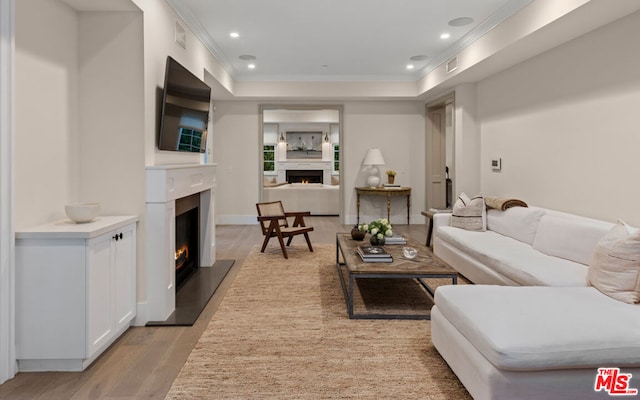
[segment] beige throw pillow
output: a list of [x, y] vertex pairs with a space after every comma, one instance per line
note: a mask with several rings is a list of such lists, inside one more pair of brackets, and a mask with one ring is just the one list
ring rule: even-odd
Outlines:
[[461, 193], [455, 203], [452, 212], [451, 226], [468, 230], [481, 231], [486, 231], [486, 208], [483, 196], [476, 196], [470, 199], [465, 193]]
[[588, 279], [590, 284], [605, 294], [615, 299], [632, 304], [640, 301], [640, 230], [633, 228], [620, 221], [598, 242], [589, 266]]

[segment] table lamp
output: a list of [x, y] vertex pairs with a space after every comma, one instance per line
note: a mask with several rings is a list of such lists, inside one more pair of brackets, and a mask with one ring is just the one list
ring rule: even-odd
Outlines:
[[366, 182], [369, 187], [379, 187], [381, 182], [379, 166], [386, 164], [379, 148], [372, 148], [368, 150], [363, 162], [363, 165], [372, 167], [372, 170], [369, 175]]

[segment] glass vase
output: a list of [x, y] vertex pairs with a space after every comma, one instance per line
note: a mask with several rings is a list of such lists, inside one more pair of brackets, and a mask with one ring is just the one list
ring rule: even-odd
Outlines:
[[379, 238], [377, 234], [376, 235], [372, 235], [370, 238], [370, 244], [376, 246], [381, 246], [385, 244], [385, 239], [383, 235], [382, 238]]

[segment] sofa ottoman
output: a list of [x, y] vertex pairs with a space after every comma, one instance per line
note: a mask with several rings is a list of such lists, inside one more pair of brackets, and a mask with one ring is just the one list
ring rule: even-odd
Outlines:
[[602, 399], [608, 395], [594, 390], [598, 368], [620, 368], [622, 373], [632, 373], [629, 388], [640, 388], [640, 306], [625, 303], [612, 299], [592, 287], [514, 287], [489, 285], [473, 286], [440, 286], [435, 294], [436, 306], [432, 309], [431, 330], [433, 344], [475, 399]]

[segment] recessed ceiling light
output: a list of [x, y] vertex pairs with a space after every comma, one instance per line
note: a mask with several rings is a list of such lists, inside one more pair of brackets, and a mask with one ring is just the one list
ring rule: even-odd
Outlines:
[[429, 57], [426, 55], [417, 55], [410, 57], [410, 60], [413, 61], [422, 61], [427, 59]]
[[412, 64], [408, 64], [406, 67], [407, 70], [411, 70], [414, 69], [414, 65]]
[[231, 32], [230, 35], [230, 37], [235, 38], [239, 38], [239, 33], [235, 32]]
[[450, 38], [450, 34], [448, 33], [442, 33], [440, 36], [441, 39], [448, 39]]
[[460, 26], [465, 26], [470, 24], [474, 22], [474, 19], [470, 17], [460, 17], [452, 20], [448, 22], [448, 25], [457, 27]]
[[243, 55], [240, 55], [239, 58], [240, 60], [247, 61], [255, 60], [256, 58], [256, 57], [252, 55], [248, 55], [247, 54]]
[[256, 68], [255, 64], [248, 64], [248, 68], [250, 69], [254, 69]]

